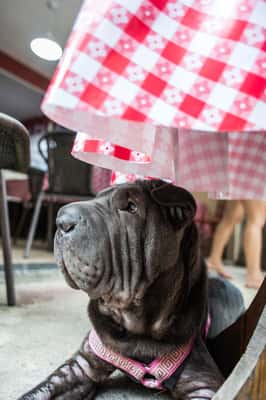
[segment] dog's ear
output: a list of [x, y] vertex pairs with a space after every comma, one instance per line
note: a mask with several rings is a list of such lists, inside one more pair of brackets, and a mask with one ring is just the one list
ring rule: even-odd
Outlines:
[[166, 210], [167, 215], [176, 228], [180, 228], [192, 222], [196, 212], [196, 203], [194, 198], [190, 192], [183, 188], [161, 181], [155, 181], [152, 183], [151, 196], [155, 202]]

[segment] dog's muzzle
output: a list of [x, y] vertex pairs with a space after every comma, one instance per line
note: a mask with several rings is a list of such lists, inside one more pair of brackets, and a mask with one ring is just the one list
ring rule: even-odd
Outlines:
[[80, 218], [76, 210], [71, 209], [63, 213], [56, 219], [57, 231], [55, 239], [55, 252], [58, 264], [59, 265], [67, 283], [71, 287], [75, 289], [80, 289], [74, 280], [74, 278], [70, 274], [67, 268], [63, 259], [63, 250], [62, 248], [65, 241], [71, 234], [75, 229], [78, 224]]
[[59, 212], [56, 222], [57, 226], [57, 230], [55, 238], [55, 254], [56, 260], [67, 282], [72, 288], [84, 290], [86, 293], [90, 293], [95, 289], [101, 278], [102, 270], [97, 263], [91, 260], [89, 253], [90, 241], [86, 225], [82, 216], [80, 205], [72, 203], [62, 208]]

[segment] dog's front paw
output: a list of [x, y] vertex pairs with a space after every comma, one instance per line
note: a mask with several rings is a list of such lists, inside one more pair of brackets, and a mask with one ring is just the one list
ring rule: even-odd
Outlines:
[[91, 400], [94, 398], [95, 390], [95, 385], [91, 384], [87, 384], [86, 386], [82, 385], [83, 386], [78, 386], [74, 388], [66, 388], [57, 394], [53, 394], [48, 388], [44, 387], [39, 389], [35, 389], [32, 391], [25, 394], [17, 400], [86, 400]]
[[18, 400], [49, 400], [53, 398], [53, 395], [45, 390], [39, 389], [41, 390], [32, 391], [25, 394], [17, 399]]
[[49, 381], [45, 381], [39, 385], [29, 392], [26, 393], [21, 397], [17, 400], [86, 400], [90, 400], [94, 398], [95, 391], [96, 387], [95, 383], [88, 379], [86, 382], [75, 382], [66, 381], [60, 376], [53, 376]]
[[49, 388], [48, 384], [43, 384], [43, 386], [40, 385], [29, 392], [26, 393], [20, 397], [19, 398], [18, 400], [49, 400], [53, 398], [53, 391], [49, 389]]

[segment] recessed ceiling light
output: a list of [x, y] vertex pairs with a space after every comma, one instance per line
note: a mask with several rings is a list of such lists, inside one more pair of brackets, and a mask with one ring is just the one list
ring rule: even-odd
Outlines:
[[41, 37], [32, 40], [30, 44], [31, 50], [39, 57], [46, 60], [51, 61], [55, 61], [60, 59], [62, 55], [62, 49], [59, 44], [55, 41], [49, 38]]

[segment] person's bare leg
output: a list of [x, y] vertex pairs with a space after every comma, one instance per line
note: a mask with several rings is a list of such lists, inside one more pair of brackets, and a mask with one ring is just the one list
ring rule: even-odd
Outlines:
[[239, 223], [242, 219], [244, 214], [244, 210], [242, 205], [240, 201], [236, 200], [227, 200], [226, 203], [225, 208], [222, 219], [219, 224], [218, 224], [214, 233], [211, 250], [210, 254], [206, 261], [208, 268], [214, 270], [221, 276], [227, 279], [232, 279], [231, 275], [226, 272], [224, 266], [222, 262], [222, 257], [224, 249], [231, 235], [235, 225]]
[[266, 202], [258, 200], [243, 200], [242, 203], [244, 207], [247, 219], [244, 230], [244, 235], [243, 242], [244, 252], [246, 260], [247, 271], [246, 278], [246, 286], [250, 288], [259, 288], [263, 280], [263, 275], [261, 269], [262, 236], [262, 230], [265, 222], [266, 216]]

